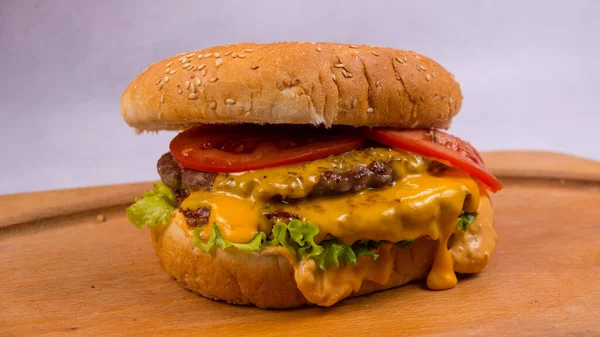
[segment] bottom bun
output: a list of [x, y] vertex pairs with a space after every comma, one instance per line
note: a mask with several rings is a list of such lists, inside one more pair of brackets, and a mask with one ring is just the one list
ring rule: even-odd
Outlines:
[[[189, 233], [173, 221], [171, 224], [152, 230], [152, 238], [154, 249], [167, 272], [186, 288], [205, 297], [239, 305], [254, 305], [261, 308], [291, 308], [310, 304], [298, 289], [294, 276], [294, 268], [287, 258], [282, 255], [262, 252], [246, 253], [238, 251], [234, 248], [225, 249], [213, 248], [209, 254], [194, 247]], [[406, 249], [392, 248], [391, 253], [394, 259], [394, 264], [391, 275], [387, 283], [379, 284], [367, 280], [363, 282], [360, 290], [348, 297], [358, 296], [403, 285], [413, 280], [425, 279], [431, 268], [438, 243], [433, 240], [422, 238]]]

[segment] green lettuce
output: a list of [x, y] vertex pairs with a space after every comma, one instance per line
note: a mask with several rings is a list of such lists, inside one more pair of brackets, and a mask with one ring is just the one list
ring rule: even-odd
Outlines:
[[243, 252], [252, 252], [261, 250], [263, 244], [266, 238], [266, 234], [263, 232], [258, 232], [250, 242], [244, 244], [238, 243], [234, 243], [224, 238], [220, 232], [216, 223], [213, 223], [212, 230], [207, 242], [203, 242], [200, 236], [200, 228], [195, 228], [193, 236], [193, 245], [206, 252], [210, 251], [210, 250], [214, 245], [222, 249], [233, 247]]
[[415, 241], [416, 240], [404, 240], [394, 243], [394, 247], [395, 246], [402, 249], [406, 249], [412, 245]]
[[311, 222], [307, 221], [292, 220], [287, 224], [280, 222], [273, 227], [272, 234], [273, 238], [265, 243], [267, 245], [280, 245], [286, 248], [294, 255], [300, 258], [306, 258], [313, 259], [321, 269], [326, 270], [333, 266], [339, 267], [340, 262], [344, 265], [356, 265], [357, 257], [365, 255], [375, 259], [379, 256], [371, 252], [381, 244], [374, 241], [359, 241], [351, 246], [345, 245], [340, 243], [336, 240], [327, 240], [318, 244], [313, 240], [319, 233], [319, 228]]
[[359, 256], [368, 256], [377, 260], [378, 255], [371, 252], [380, 246], [381, 242], [371, 241], [359, 241], [351, 246], [345, 245], [333, 240], [323, 241], [320, 246], [314, 240], [319, 233], [319, 227], [308, 221], [292, 220], [288, 223], [279, 222], [273, 226], [269, 241], [265, 232], [259, 232], [250, 242], [245, 244], [233, 243], [224, 238], [220, 232], [216, 223], [213, 223], [211, 233], [206, 243], [200, 238], [200, 229], [196, 228], [193, 237], [193, 245], [206, 252], [210, 251], [214, 246], [224, 249], [232, 247], [245, 252], [252, 252], [259, 251], [267, 246], [283, 246], [292, 254], [299, 258], [314, 259], [319, 267], [326, 270], [333, 266], [339, 267], [340, 263], [344, 265], [356, 265]]
[[287, 224], [280, 222], [276, 223], [272, 230], [273, 239], [266, 242], [267, 245], [281, 245], [287, 249], [296, 256], [310, 258], [319, 254], [323, 251], [323, 248], [314, 241], [315, 236], [319, 234], [319, 227], [308, 221], [303, 222], [298, 220], [292, 220]]
[[161, 183], [156, 183], [151, 191], [145, 191], [143, 198], [136, 198], [135, 203], [126, 209], [126, 214], [130, 222], [134, 224], [138, 229], [145, 225], [150, 228], [154, 228], [155, 226], [160, 224], [163, 225], [168, 223], [171, 215], [175, 208], [174, 196], [172, 192], [168, 187]]
[[463, 232], [466, 232], [468, 227], [469, 226], [473, 223], [475, 219], [478, 214], [477, 212], [463, 212], [459, 217], [457, 223], [457, 228]]

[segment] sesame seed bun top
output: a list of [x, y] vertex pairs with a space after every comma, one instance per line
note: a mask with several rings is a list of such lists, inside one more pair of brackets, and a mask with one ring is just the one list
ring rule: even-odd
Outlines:
[[366, 126], [387, 126], [401, 128], [448, 127], [453, 116], [457, 114], [462, 102], [460, 87], [453, 75], [433, 60], [413, 52], [372, 46], [321, 43], [283, 42], [285, 43], [259, 44], [246, 43], [219, 46], [181, 54], [153, 64], [136, 77], [123, 93], [121, 101], [121, 115], [130, 126], [140, 131], [184, 129], [194, 125], [211, 123], [306, 124]]

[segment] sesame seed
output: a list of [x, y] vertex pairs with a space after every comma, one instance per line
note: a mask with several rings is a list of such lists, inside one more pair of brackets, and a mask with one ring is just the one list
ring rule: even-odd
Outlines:
[[197, 69], [200, 70], [204, 69], [206, 66], [205, 64], [200, 64]]
[[202, 54], [198, 54], [197, 57], [198, 59], [202, 59], [203, 57], [203, 55]]
[[169, 77], [167, 76], [165, 76], [163, 80], [166, 84], [167, 83], [169, 82]]
[[188, 96], [189, 99], [192, 100], [196, 99], [198, 96], [198, 95], [194, 93], [190, 93]]
[[316, 47], [316, 50], [317, 52], [321, 52], [322, 51], [320, 47]]
[[189, 88], [190, 84], [190, 82], [189, 81], [185, 81], [184, 84], [184, 86], [187, 90]]
[[352, 101], [352, 108], [354, 109], [357, 105], [358, 102], [356, 98]]
[[426, 74], [426, 79], [429, 83], [430, 79], [430, 75], [428, 74]]
[[400, 76], [396, 76], [396, 80], [400, 81], [401, 79], [401, 77]]
[[209, 109], [213, 110], [216, 109], [217, 103], [216, 105], [216, 101], [215, 103], [214, 101], [209, 104]]
[[214, 55], [216, 58], [220, 58], [221, 56], [222, 55], [218, 52], [215, 52]]
[[395, 56], [395, 60], [401, 64], [405, 64], [404, 63], [400, 58], [396, 57]]
[[229, 98], [225, 100], [225, 103], [229, 105], [235, 104], [237, 102], [233, 99]]
[[217, 59], [215, 63], [215, 67], [218, 67], [222, 64], [223, 60], [221, 59]]
[[175, 74], [177, 72], [174, 70], [170, 70], [169, 73], [171, 75]]
[[420, 59], [420, 56], [419, 55], [415, 55], [416, 60], [417, 59]]
[[247, 57], [246, 56], [245, 54], [239, 54], [238, 57], [243, 59]]
[[162, 95], [161, 93], [160, 99], [160, 103], [164, 103], [165, 98], [163, 93]]
[[432, 72], [431, 75], [433, 78], [437, 78], [435, 77], [437, 76], [435, 72]]
[[163, 86], [163, 84], [160, 84], [158, 88], [158, 91], [162, 90]]
[[201, 73], [202, 76], [206, 76], [207, 74], [207, 69], [203, 69]]
[[188, 70], [192, 67], [194, 66], [188, 63], [184, 64], [183, 67], [184, 69]]
[[342, 71], [343, 75], [347, 78], [352, 78], [353, 74], [352, 76], [352, 73], [349, 72], [344, 69], [342, 69]]
[[237, 56], [238, 55], [234, 52], [232, 52], [231, 55], [232, 58], [236, 58]]
[[224, 56], [228, 56], [232, 54], [232, 51], [229, 51], [225, 53]]
[[205, 58], [210, 58], [212, 55], [212, 53], [207, 53], [205, 54], [204, 55]]
[[186, 58], [190, 58], [194, 56], [196, 54], [194, 53], [190, 53], [184, 56], [188, 57]]
[[182, 89], [179, 87], [178, 86], [176, 92], [177, 90], [177, 94], [180, 94], [178, 95], [182, 94], [183, 90], [182, 92]]
[[248, 48], [244, 50], [248, 53], [254, 52], [253, 51], [253, 49], [249, 48]]
[[155, 85], [161, 84], [160, 83], [162, 79], [159, 78], [156, 82]]
[[188, 59], [184, 56], [180, 58], [179, 61], [180, 62], [182, 63], [186, 61]]
[[217, 81], [219, 79], [215, 77], [212, 78], [211, 79], [210, 77], [209, 82], [213, 83]]
[[333, 80], [333, 81], [337, 81], [337, 79], [336, 75], [332, 73], [331, 76]]
[[373, 108], [368, 108], [367, 111], [367, 113], [372, 113], [374, 111]]
[[202, 82], [201, 82], [200, 78], [196, 78], [195, 81], [196, 85], [199, 86], [200, 86]]
[[167, 62], [166, 67], [170, 67], [173, 63], [172, 61], [168, 63]]
[[165, 74], [168, 74], [170, 72], [170, 68], [166, 68], [165, 70]]
[[376, 83], [376, 87], [381, 87], [380, 81], [377, 80]]
[[340, 63], [336, 64], [333, 66], [336, 68], [344, 68], [344, 64]]
[[407, 61], [407, 57], [404, 57], [403, 59], [406, 64]]
[[359, 48], [358, 47], [357, 45], [351, 45], [348, 47], [355, 49]]
[[426, 71], [427, 69], [427, 68], [421, 65], [418, 65], [416, 66], [417, 70], [422, 70]]
[[442, 101], [443, 100], [445, 99], [445, 95], [441, 94], [443, 95], [440, 96]]
[[375, 51], [371, 51], [371, 53], [375, 56], [379, 56], [380, 54]]
[[254, 70], [258, 69], [260, 67], [257, 65], [253, 66], [252, 65], [251, 69]]
[[453, 103], [453, 98], [451, 97], [449, 97], [449, 102], [451, 106]]
[[189, 90], [193, 93], [197, 92], [196, 91], [195, 85], [192, 83], [190, 83], [190, 85]]

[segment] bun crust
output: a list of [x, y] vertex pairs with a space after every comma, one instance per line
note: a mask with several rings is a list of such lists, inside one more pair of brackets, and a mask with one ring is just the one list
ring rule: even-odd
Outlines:
[[234, 45], [214, 47], [175, 56], [153, 64], [136, 77], [123, 93], [120, 106], [123, 119], [138, 131], [177, 130], [200, 124], [221, 123], [296, 124], [368, 126], [388, 126], [398, 128], [448, 127], [453, 116], [457, 114], [462, 104], [462, 96], [459, 85], [451, 74], [435, 61], [413, 52], [387, 48], [324, 43], [285, 42], [268, 44], [243, 43]]
[[[151, 235], [154, 248], [166, 271], [176, 279], [181, 285], [195, 293], [211, 299], [220, 300], [239, 305], [255, 305], [261, 308], [291, 308], [309, 304], [297, 287], [294, 277], [294, 268], [284, 256], [261, 253], [244, 253], [231, 248], [224, 250], [217, 248], [210, 253], [203, 252], [193, 247], [191, 237], [174, 221], [167, 226], [152, 230]], [[420, 238], [407, 249], [391, 248], [395, 263], [389, 281], [383, 285], [368, 281], [363, 282], [359, 292], [349, 297], [353, 297], [403, 285], [413, 280], [424, 279], [431, 268], [438, 242]]]

